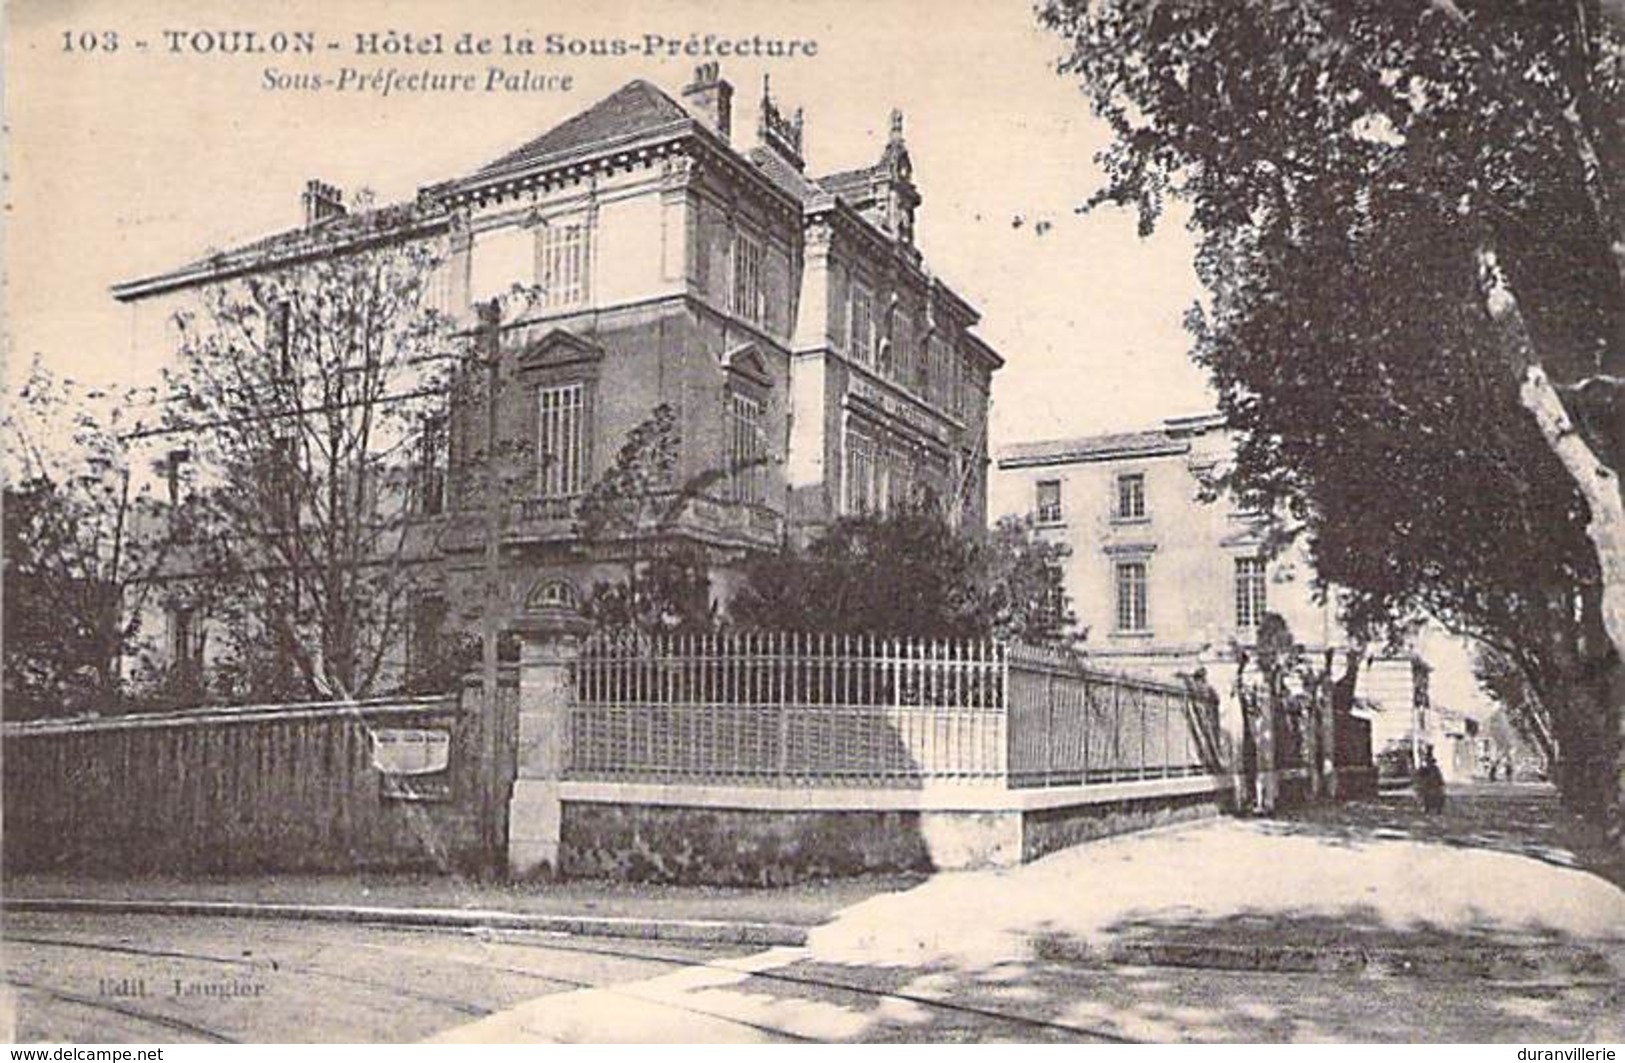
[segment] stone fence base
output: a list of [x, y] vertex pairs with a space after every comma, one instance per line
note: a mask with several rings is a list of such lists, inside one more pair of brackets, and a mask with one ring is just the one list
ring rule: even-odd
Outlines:
[[565, 781], [561, 788], [562, 819], [557, 869], [564, 876], [657, 882], [743, 886], [775, 886], [798, 881], [851, 875], [1012, 866], [1081, 841], [1163, 824], [1217, 815], [1230, 781], [1204, 777], [1022, 791], [972, 785], [916, 790], [787, 791], [763, 789]]

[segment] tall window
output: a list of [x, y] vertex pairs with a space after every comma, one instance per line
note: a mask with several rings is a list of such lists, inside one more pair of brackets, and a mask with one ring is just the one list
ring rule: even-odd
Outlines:
[[444, 511], [446, 488], [446, 423], [443, 416], [433, 415], [424, 418], [420, 432], [416, 476], [416, 512], [427, 516], [438, 515]]
[[975, 380], [975, 372], [974, 367], [968, 356], [962, 355], [953, 362], [954, 375], [953, 390], [953, 413], [963, 420], [969, 411], [972, 403], [972, 391]]
[[887, 511], [897, 511], [914, 500], [914, 492], [916, 480], [914, 461], [908, 453], [900, 450], [892, 450], [887, 454], [885, 494], [883, 508]]
[[188, 447], [168, 450], [166, 457], [161, 460], [161, 469], [166, 481], [168, 502], [172, 505], [178, 505], [182, 498], [185, 468], [191, 459], [191, 453]]
[[169, 611], [168, 627], [170, 659], [174, 668], [184, 674], [193, 675], [201, 669], [203, 653], [203, 629], [196, 611], [192, 607], [176, 606]]
[[407, 617], [406, 670], [409, 675], [415, 677], [434, 670], [444, 654], [444, 629], [448, 613], [446, 599], [438, 593], [420, 592], [410, 596]]
[[1267, 587], [1265, 575], [1265, 561], [1261, 558], [1237, 558], [1235, 562], [1235, 597], [1237, 626], [1241, 628], [1255, 628], [1260, 622], [1267, 607]]
[[866, 366], [874, 363], [874, 311], [873, 294], [865, 287], [855, 282], [852, 286], [850, 323], [851, 333], [849, 348], [853, 358]]
[[928, 342], [927, 355], [929, 362], [927, 392], [930, 401], [941, 408], [949, 405], [950, 382], [949, 378], [947, 349], [941, 341], [933, 335]]
[[897, 379], [920, 394], [928, 395], [930, 379], [929, 361], [921, 345], [914, 318], [908, 313], [899, 310], [894, 325], [894, 337], [896, 345], [896, 359]]
[[1063, 571], [1058, 564], [1045, 564], [1044, 571], [1046, 580], [1042, 601], [1042, 609], [1047, 617], [1057, 622], [1066, 616], [1066, 597]]
[[1063, 520], [1061, 485], [1059, 481], [1039, 481], [1036, 486], [1037, 520], [1039, 524], [1059, 524]]
[[764, 251], [761, 243], [744, 233], [735, 233], [732, 254], [732, 279], [731, 308], [734, 313], [754, 323], [761, 324], [765, 316], [765, 293], [763, 281], [764, 263]]
[[1145, 561], [1121, 561], [1116, 563], [1116, 627], [1119, 632], [1132, 633], [1143, 632], [1148, 629], [1147, 618], [1148, 597], [1147, 592], [1147, 567]]
[[580, 222], [554, 222], [542, 226], [538, 231], [537, 274], [544, 308], [565, 308], [583, 303], [587, 296], [587, 228]]
[[586, 478], [584, 385], [577, 383], [541, 389], [539, 393], [539, 440], [540, 494], [547, 498], [573, 497], [583, 491]]
[[1117, 497], [1115, 517], [1119, 520], [1142, 520], [1146, 518], [1145, 478], [1141, 473], [1121, 474], [1117, 478]]
[[845, 512], [853, 514], [879, 510], [881, 494], [881, 479], [876, 444], [869, 436], [848, 429], [845, 440], [846, 463], [845, 472]]
[[727, 434], [730, 496], [734, 501], [759, 504], [763, 501], [765, 470], [763, 466], [765, 455], [765, 442], [763, 426], [763, 405], [757, 398], [731, 391], [727, 400]]

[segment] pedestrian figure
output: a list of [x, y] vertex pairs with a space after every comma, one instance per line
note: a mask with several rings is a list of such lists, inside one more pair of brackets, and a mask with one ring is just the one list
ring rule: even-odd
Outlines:
[[1425, 813], [1430, 814], [1443, 812], [1445, 797], [1445, 786], [1442, 773], [1431, 750], [1425, 754], [1425, 760], [1416, 777], [1416, 789]]
[[1512, 761], [1509, 757], [1505, 763], [1505, 781], [1512, 784], [1514, 770]]
[[1488, 773], [1490, 782], [1496, 782], [1498, 777], [1499, 761], [1493, 760], [1489, 763]]

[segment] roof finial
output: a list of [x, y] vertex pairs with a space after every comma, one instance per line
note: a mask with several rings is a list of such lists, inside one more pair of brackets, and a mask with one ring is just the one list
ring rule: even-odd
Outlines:
[[902, 110], [894, 107], [891, 112], [890, 119], [890, 139], [894, 141], [901, 141], [903, 138], [903, 122], [904, 118]]

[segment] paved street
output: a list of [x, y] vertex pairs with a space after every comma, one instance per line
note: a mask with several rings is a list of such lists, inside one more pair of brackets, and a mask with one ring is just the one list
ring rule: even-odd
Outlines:
[[415, 1041], [525, 1001], [586, 987], [636, 981], [691, 964], [713, 962], [746, 950], [516, 934], [498, 935], [321, 924], [158, 916], [74, 916], [31, 914], [6, 917], [6, 979], [17, 989], [20, 1041]]
[[1271, 820], [1217, 820], [1077, 847], [1015, 870], [950, 873], [850, 904], [801, 946], [756, 950], [519, 934], [479, 934], [201, 918], [13, 915], [6, 922], [8, 976], [19, 988], [23, 1039], [238, 1040], [956, 1040], [1589, 1041], [1621, 1039], [1620, 971], [1625, 968], [1625, 892], [1579, 869], [1548, 791], [1526, 788], [1459, 788], [1444, 819], [1423, 819], [1403, 797]]

